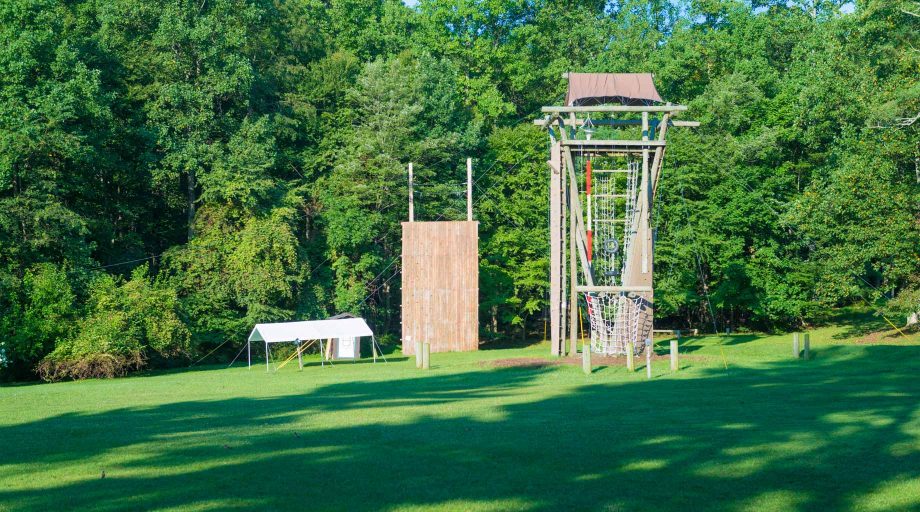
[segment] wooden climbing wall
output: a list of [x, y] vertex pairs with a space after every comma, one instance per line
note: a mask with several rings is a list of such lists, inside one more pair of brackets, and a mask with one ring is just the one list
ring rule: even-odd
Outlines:
[[466, 221], [446, 222], [402, 222], [402, 326], [403, 354], [414, 354], [415, 341], [429, 342], [431, 352], [464, 351], [478, 350], [478, 222]]

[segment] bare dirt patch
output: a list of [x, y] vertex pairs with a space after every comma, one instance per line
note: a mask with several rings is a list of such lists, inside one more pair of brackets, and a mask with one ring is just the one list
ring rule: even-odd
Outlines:
[[[479, 362], [482, 367], [504, 368], [512, 368], [516, 367], [525, 368], [540, 368], [564, 365], [581, 367], [582, 362], [580, 354], [578, 357], [570, 357], [554, 359], [530, 358], [514, 358], [485, 361]], [[626, 356], [601, 356], [594, 354], [591, 358], [591, 363], [593, 367], [602, 366], [626, 366]], [[653, 354], [651, 358], [655, 361], [669, 358], [669, 354]], [[636, 355], [635, 361], [637, 365], [644, 364], [645, 358], [645, 354]]]
[[479, 364], [484, 367], [509, 368], [515, 367], [530, 368], [538, 368], [556, 366], [563, 364], [563, 360], [551, 360], [536, 358], [511, 358], [509, 359], [502, 359], [487, 361], [481, 361]]
[[[894, 343], [908, 340], [901, 333], [895, 330], [888, 330], [886, 331], [878, 331], [870, 333], [860, 337], [855, 340], [855, 344], [885, 344]], [[910, 333], [907, 330], [901, 329], [909, 336]]]

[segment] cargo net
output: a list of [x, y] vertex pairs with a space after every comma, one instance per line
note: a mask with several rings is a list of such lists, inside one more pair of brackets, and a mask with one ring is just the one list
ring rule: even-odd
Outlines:
[[627, 353], [627, 343], [632, 341], [634, 353], [639, 353], [642, 347], [637, 342], [639, 327], [641, 297], [637, 296], [631, 297], [624, 293], [587, 293], [585, 297], [590, 324], [591, 344], [592, 352], [607, 355], [623, 355]]
[[[613, 170], [596, 170], [592, 177], [591, 226], [594, 234], [592, 242], [592, 267], [595, 284], [606, 286], [622, 286], [627, 256], [634, 237], [638, 188], [639, 162], [635, 160], [628, 160], [625, 169]], [[586, 293], [585, 297], [591, 332], [592, 352], [609, 355], [626, 354], [627, 343], [631, 341], [637, 352], [642, 349], [637, 344], [642, 298], [624, 293]]]

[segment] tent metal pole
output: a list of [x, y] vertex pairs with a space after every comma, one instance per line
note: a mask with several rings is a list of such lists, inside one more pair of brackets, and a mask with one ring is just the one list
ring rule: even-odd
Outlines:
[[302, 372], [303, 368], [302, 356], [301, 343], [302, 343], [298, 338], [297, 343], [297, 351], [299, 366], [299, 367]]
[[268, 342], [265, 342], [265, 349], [266, 359], [265, 357], [266, 363], [266, 372], [269, 372], [269, 351]]
[[247, 353], [248, 367], [251, 371], [251, 340], [247, 340]]

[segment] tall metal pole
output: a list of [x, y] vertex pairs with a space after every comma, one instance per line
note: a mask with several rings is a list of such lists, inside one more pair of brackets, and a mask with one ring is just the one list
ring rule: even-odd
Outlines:
[[414, 193], [413, 186], [414, 188], [413, 179], [413, 164], [411, 161], [408, 165], [408, 178], [409, 200], [409, 221], [414, 223]]
[[473, 221], [472, 212], [472, 193], [473, 189], [472, 174], [472, 167], [471, 158], [467, 158], [467, 221]]

